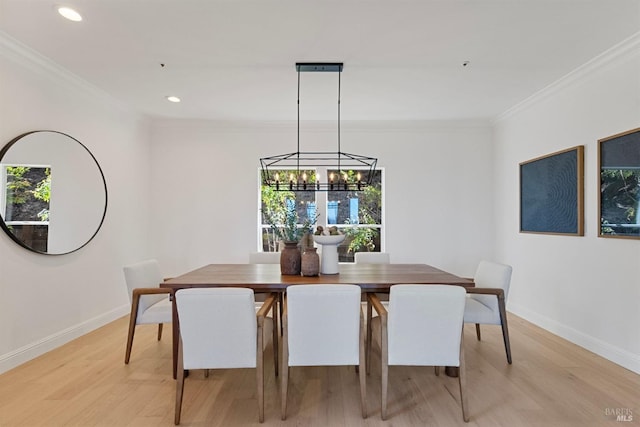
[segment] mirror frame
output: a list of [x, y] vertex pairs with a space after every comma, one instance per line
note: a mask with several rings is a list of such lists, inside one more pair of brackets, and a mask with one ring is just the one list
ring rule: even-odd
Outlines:
[[15, 236], [9, 229], [5, 222], [3, 215], [0, 213], [0, 226], [9, 237], [20, 246], [32, 252], [44, 255], [56, 256], [69, 254], [78, 251], [90, 243], [100, 230], [104, 222], [106, 215], [108, 203], [108, 192], [105, 177], [102, 168], [93, 154], [85, 145], [75, 138], [63, 132], [52, 130], [35, 130], [21, 134], [14, 138], [0, 150], [0, 163], [11, 147], [23, 138], [29, 135], [42, 132], [47, 132], [59, 134], [71, 139], [81, 146], [89, 155], [94, 162], [102, 179], [105, 197], [104, 202], [104, 207], [100, 221], [94, 233], [82, 244], [76, 248], [66, 252], [54, 253], [50, 253], [37, 250], [27, 245]]

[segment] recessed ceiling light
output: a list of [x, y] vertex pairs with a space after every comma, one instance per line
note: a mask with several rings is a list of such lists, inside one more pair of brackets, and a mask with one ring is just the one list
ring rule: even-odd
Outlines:
[[58, 7], [58, 13], [67, 19], [72, 20], [70, 21], [78, 22], [82, 21], [82, 17], [78, 12], [71, 8], [67, 7]]
[[179, 97], [175, 96], [167, 96], [166, 99], [171, 102], [176, 103], [182, 102], [181, 101], [181, 99]]

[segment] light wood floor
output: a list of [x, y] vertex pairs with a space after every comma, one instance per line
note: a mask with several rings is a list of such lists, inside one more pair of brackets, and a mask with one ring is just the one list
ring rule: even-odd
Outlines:
[[[473, 326], [467, 325], [465, 332], [470, 421], [465, 425], [460, 410], [457, 380], [443, 375], [436, 377], [432, 368], [391, 367], [389, 377], [389, 421], [380, 421], [380, 395], [379, 356], [374, 354], [372, 372], [368, 379], [369, 418], [363, 421], [360, 414], [358, 379], [353, 367], [315, 367], [291, 369], [287, 421], [280, 421], [279, 387], [274, 378], [271, 355], [267, 355], [265, 389], [265, 426], [487, 426], [601, 426], [640, 425], [640, 376], [546, 332], [515, 316], [509, 315], [514, 364], [507, 365], [499, 327], [483, 327], [483, 341], [477, 343]], [[168, 327], [161, 342], [155, 341], [156, 327], [150, 326], [138, 327], [130, 365], [123, 364], [128, 319], [123, 318], [0, 376], [0, 426], [172, 426], [174, 414], [175, 383], [171, 375], [171, 341]], [[202, 372], [194, 372], [186, 381], [181, 426], [235, 426], [258, 425], [254, 370], [213, 371], [207, 379]], [[632, 422], [616, 421], [615, 409], [625, 410], [633, 416]]]

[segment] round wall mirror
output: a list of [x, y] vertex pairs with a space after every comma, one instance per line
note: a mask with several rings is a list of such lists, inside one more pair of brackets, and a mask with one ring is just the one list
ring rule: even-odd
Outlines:
[[20, 246], [40, 254], [59, 255], [74, 252], [88, 244], [98, 232], [104, 220], [107, 206], [107, 190], [103, 172], [93, 154], [80, 142], [71, 136], [55, 131], [44, 130], [24, 133], [15, 138], [0, 150], [0, 227]]

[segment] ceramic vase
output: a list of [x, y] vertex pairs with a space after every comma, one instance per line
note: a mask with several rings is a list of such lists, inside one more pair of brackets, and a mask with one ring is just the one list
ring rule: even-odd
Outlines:
[[301, 271], [301, 254], [298, 248], [298, 243], [294, 241], [290, 242], [284, 242], [285, 247], [281, 252], [280, 260], [281, 274], [284, 275], [300, 275]]
[[319, 256], [317, 253], [317, 248], [313, 247], [311, 248], [307, 248], [302, 255], [301, 262], [301, 272], [302, 276], [316, 276], [319, 274], [320, 262]]
[[329, 274], [339, 274], [339, 257], [337, 249], [337, 246], [345, 240], [346, 235], [313, 235], [314, 242], [322, 246], [321, 255], [322, 253], [321, 262], [321, 268], [320, 273], [324, 275]]

